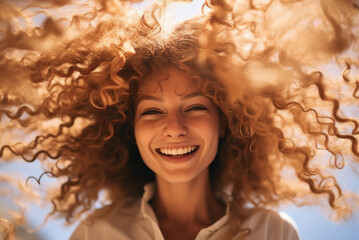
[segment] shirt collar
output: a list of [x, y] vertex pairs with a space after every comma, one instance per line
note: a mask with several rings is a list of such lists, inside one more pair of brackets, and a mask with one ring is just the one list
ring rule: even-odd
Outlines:
[[141, 212], [143, 216], [147, 217], [158, 225], [158, 221], [152, 208], [149, 203], [149, 201], [153, 198], [155, 190], [155, 186], [156, 187], [154, 182], [153, 182], [146, 184], [144, 187], [144, 192], [141, 201]]

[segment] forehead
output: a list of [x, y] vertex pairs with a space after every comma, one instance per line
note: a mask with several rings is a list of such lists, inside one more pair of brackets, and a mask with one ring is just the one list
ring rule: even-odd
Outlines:
[[146, 77], [141, 81], [139, 90], [139, 94], [162, 93], [165, 91], [173, 91], [180, 95], [190, 92], [194, 91], [198, 91], [199, 87], [199, 78], [194, 76], [191, 74], [180, 70], [174, 67], [168, 67], [156, 72], [151, 74]]

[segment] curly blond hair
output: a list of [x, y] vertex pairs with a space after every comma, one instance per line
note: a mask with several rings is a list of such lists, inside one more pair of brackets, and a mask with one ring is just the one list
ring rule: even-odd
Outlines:
[[[2, 139], [0, 157], [6, 161], [20, 156], [27, 162], [41, 161], [48, 169], [45, 173], [64, 181], [52, 198], [53, 208], [52, 214], [63, 216], [70, 222], [78, 219], [81, 215], [92, 211], [99, 198], [105, 196], [104, 206], [108, 208], [124, 197], [141, 195], [144, 184], [155, 180], [154, 173], [145, 166], [138, 152], [133, 133], [133, 121], [136, 93], [145, 77], [173, 65], [187, 74], [218, 107], [225, 130], [215, 161], [210, 166], [211, 185], [217, 192], [228, 186], [232, 186], [234, 207], [232, 212], [244, 220], [252, 207], [273, 207], [286, 200], [301, 204], [312, 204], [326, 196], [329, 205], [341, 216], [346, 216], [352, 209], [335, 177], [337, 172], [345, 167], [358, 165], [358, 116], [345, 111], [344, 106], [357, 110], [359, 82], [354, 75], [359, 63], [355, 56], [358, 52], [358, 8], [355, 1], [214, 1], [205, 1], [202, 16], [168, 27], [165, 14], [172, 2], [160, 1], [143, 13], [135, 11], [131, 1], [97, 1], [91, 7], [68, 1], [53, 1], [40, 1], [25, 7], [3, 1], [1, 11], [11, 15], [1, 19], [3, 26], [1, 30], [0, 63], [2, 74], [0, 92], [1, 116], [9, 118], [1, 126], [9, 132], [18, 127], [35, 135], [33, 141], [16, 143]], [[23, 24], [24, 20], [44, 12], [48, 15], [40, 27], [33, 23]], [[67, 17], [62, 18], [50, 17], [59, 7]], [[84, 13], [70, 14], [83, 8]], [[34, 12], [34, 6], [44, 10]]]

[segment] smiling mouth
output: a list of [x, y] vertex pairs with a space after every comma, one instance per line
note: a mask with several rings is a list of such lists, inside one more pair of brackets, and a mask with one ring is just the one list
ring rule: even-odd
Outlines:
[[160, 148], [156, 149], [156, 152], [162, 155], [167, 156], [171, 156], [175, 157], [179, 156], [183, 156], [191, 154], [195, 152], [199, 149], [199, 146], [197, 145], [193, 145], [193, 146], [178, 148]]

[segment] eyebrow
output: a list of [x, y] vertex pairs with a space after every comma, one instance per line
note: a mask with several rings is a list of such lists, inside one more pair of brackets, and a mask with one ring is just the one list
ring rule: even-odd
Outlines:
[[188, 94], [181, 97], [182, 100], [186, 100], [190, 98], [192, 98], [198, 96], [202, 96], [204, 95], [200, 92], [194, 92], [189, 94]]
[[138, 97], [137, 102], [138, 103], [144, 100], [151, 100], [161, 102], [162, 102], [164, 101], [160, 98], [149, 95], [143, 94], [142, 94]]
[[[160, 98], [150, 95], [145, 94], [141, 94], [138, 99], [137, 102], [138, 103], [144, 100], [150, 100], [154, 101], [163, 102], [163, 100], [164, 99]], [[181, 96], [181, 98], [182, 100], [186, 100], [197, 96], [202, 96], [204, 95], [200, 92], [195, 92]]]

